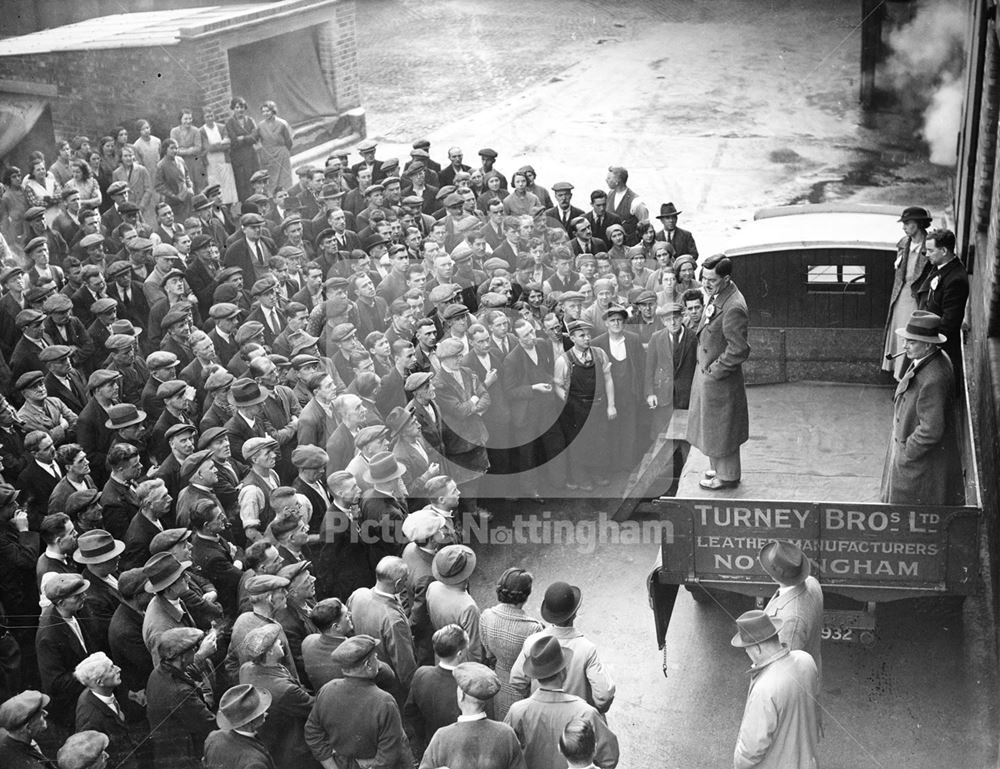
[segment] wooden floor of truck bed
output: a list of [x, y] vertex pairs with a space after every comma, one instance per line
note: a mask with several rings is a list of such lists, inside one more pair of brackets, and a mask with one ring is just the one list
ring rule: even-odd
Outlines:
[[750, 438], [742, 447], [742, 480], [739, 488], [716, 492], [707, 491], [699, 486], [702, 474], [709, 466], [707, 458], [693, 447], [682, 472], [676, 496], [740, 499], [770, 499], [812, 501], [879, 502], [881, 475], [892, 422], [892, 388], [878, 386], [802, 382], [748, 387]]

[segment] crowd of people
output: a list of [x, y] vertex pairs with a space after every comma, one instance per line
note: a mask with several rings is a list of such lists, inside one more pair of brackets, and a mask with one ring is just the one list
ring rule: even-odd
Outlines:
[[615, 686], [594, 647], [574, 625], [581, 591], [558, 581], [546, 589], [540, 623], [523, 612], [533, 577], [509, 568], [497, 583], [498, 605], [480, 611], [466, 589], [477, 560], [464, 523], [489, 520], [489, 499], [558, 496], [595, 490], [631, 469], [678, 409], [688, 409], [695, 372], [695, 333], [706, 304], [693, 234], [676, 226], [681, 212], [667, 202], [653, 218], [621, 166], [608, 169], [607, 188], [589, 193], [589, 211], [574, 207], [572, 183], [540, 184], [530, 165], [502, 175], [494, 149], [482, 148], [475, 169], [452, 147], [443, 166], [431, 160], [429, 142], [415, 141], [409, 160], [377, 159], [377, 144], [365, 141], [353, 166], [345, 152], [292, 170], [290, 130], [269, 101], [257, 123], [239, 98], [226, 122], [185, 110], [167, 138], [153, 137], [148, 121], [92, 142], [82, 135], [57, 144], [53, 163], [36, 151], [20, 168], [6, 161], [0, 205], [0, 613], [0, 764], [13, 767], [190, 766], [428, 766], [616, 766], [618, 743], [606, 720]]

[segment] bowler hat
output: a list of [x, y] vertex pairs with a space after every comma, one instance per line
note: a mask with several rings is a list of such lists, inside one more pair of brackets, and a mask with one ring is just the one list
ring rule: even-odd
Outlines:
[[912, 312], [906, 326], [895, 330], [895, 334], [903, 339], [934, 344], [944, 344], [948, 339], [940, 333], [941, 319], [938, 315], [922, 310], [917, 310]]
[[769, 617], [764, 611], [756, 610], [746, 612], [736, 619], [736, 623], [738, 631], [731, 640], [731, 645], [738, 648], [743, 648], [761, 643], [777, 635], [783, 623], [781, 619]]
[[216, 719], [217, 723], [221, 729], [226, 730], [236, 729], [249, 723], [267, 711], [271, 705], [272, 697], [270, 691], [250, 684], [241, 684], [230, 688], [224, 693], [219, 701], [219, 707]]
[[542, 635], [536, 639], [526, 651], [525, 660], [523, 664], [523, 671], [532, 678], [539, 680], [552, 677], [568, 666], [573, 656], [572, 650], [562, 647], [557, 638], [551, 635]]
[[780, 541], [772, 541], [763, 547], [758, 556], [761, 565], [765, 572], [778, 582], [782, 584], [793, 585], [802, 582], [810, 573], [811, 565], [809, 559], [800, 548], [790, 542]]
[[456, 585], [467, 581], [475, 569], [477, 562], [475, 553], [468, 546], [455, 544], [444, 547], [435, 554], [432, 563], [432, 573], [435, 579], [447, 585]]
[[662, 204], [660, 208], [660, 214], [656, 217], [660, 219], [678, 216], [682, 211], [677, 209], [672, 202], [667, 202], [669, 203]]
[[107, 562], [119, 556], [125, 549], [125, 543], [116, 539], [107, 531], [100, 529], [96, 529], [82, 533], [77, 540], [77, 548], [73, 554], [73, 560], [80, 564], [98, 564]]
[[393, 454], [387, 451], [375, 455], [363, 473], [364, 480], [368, 483], [375, 484], [387, 482], [400, 477], [406, 472], [405, 467], [397, 461]]
[[541, 608], [541, 615], [547, 622], [554, 623], [565, 621], [576, 614], [582, 601], [582, 594], [580, 588], [561, 581], [553, 583], [546, 589]]
[[147, 579], [145, 587], [146, 592], [154, 594], [160, 592], [176, 582], [191, 565], [190, 561], [179, 562], [172, 554], [165, 552], [155, 554], [147, 561], [144, 567]]

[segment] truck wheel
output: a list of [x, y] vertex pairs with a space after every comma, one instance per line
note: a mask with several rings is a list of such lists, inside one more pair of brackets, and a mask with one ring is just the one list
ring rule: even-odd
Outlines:
[[870, 649], [874, 647], [875, 643], [875, 634], [871, 631], [862, 631], [859, 635], [859, 640], [863, 647]]
[[697, 584], [685, 584], [685, 589], [689, 592], [696, 603], [703, 605], [710, 604], [714, 602], [712, 597], [705, 588]]

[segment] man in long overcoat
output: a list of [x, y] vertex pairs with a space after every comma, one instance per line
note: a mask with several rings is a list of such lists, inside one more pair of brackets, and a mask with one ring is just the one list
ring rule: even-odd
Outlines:
[[688, 441], [708, 457], [711, 468], [700, 482], [702, 487], [710, 491], [737, 487], [741, 478], [740, 446], [749, 439], [748, 409], [742, 365], [749, 357], [748, 331], [749, 317], [745, 299], [732, 280], [732, 263], [726, 256], [713, 256], [704, 263], [703, 283], [710, 297], [698, 328], [697, 365], [693, 381], [688, 426]]
[[941, 317], [928, 312], [918, 310], [913, 312], [906, 326], [894, 332], [904, 340], [904, 350], [910, 363], [895, 391], [893, 430], [887, 452], [882, 481], [881, 500], [886, 503], [931, 505], [960, 504], [964, 501], [961, 483], [960, 457], [954, 415], [954, 373], [952, 365], [940, 348], [947, 340], [940, 330]]

